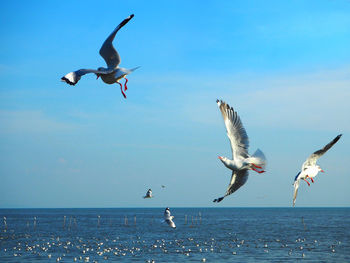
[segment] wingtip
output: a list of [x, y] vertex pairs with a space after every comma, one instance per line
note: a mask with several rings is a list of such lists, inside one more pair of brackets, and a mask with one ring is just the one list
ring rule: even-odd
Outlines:
[[62, 80], [60, 81], [65, 82], [70, 85], [74, 86], [76, 83], [72, 82], [67, 78], [65, 76], [60, 79]]
[[127, 18], [132, 19], [134, 16], [134, 14], [132, 14]]

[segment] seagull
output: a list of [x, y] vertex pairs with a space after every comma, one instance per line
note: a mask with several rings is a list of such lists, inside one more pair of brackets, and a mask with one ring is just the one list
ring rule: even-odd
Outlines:
[[103, 58], [107, 64], [107, 68], [100, 67], [96, 70], [92, 69], [80, 69], [76, 71], [67, 74], [60, 80], [74, 86], [80, 80], [83, 75], [90, 73], [96, 74], [98, 80], [99, 76], [105, 83], [110, 84], [119, 83], [120, 87], [123, 97], [126, 98], [122, 85], [119, 81], [124, 78], [125, 79], [124, 90], [127, 91], [127, 85], [128, 80], [126, 76], [131, 73], [139, 67], [131, 69], [127, 69], [117, 66], [121, 63], [121, 59], [118, 53], [114, 48], [112, 43], [118, 31], [131, 20], [135, 16], [132, 14], [122, 21], [114, 30], [105, 41], [100, 49], [99, 53]]
[[322, 149], [318, 150], [311, 154], [308, 158], [303, 164], [301, 170], [295, 177], [293, 186], [294, 186], [293, 207], [295, 206], [295, 203], [298, 191], [300, 180], [304, 180], [310, 187], [310, 183], [307, 180], [307, 178], [311, 178], [310, 179], [313, 184], [314, 182], [313, 178], [320, 172], [324, 172], [324, 170], [318, 165], [316, 165], [317, 160], [324, 154], [341, 138], [342, 134], [338, 134], [332, 141], [326, 145]]
[[149, 189], [146, 194], [143, 198], [145, 199], [148, 198], [152, 198], [153, 196], [152, 195], [152, 191], [153, 190]]
[[175, 217], [173, 216], [171, 216], [170, 209], [167, 207], [164, 212], [164, 221], [172, 228], [176, 228], [176, 226], [172, 219]]
[[225, 166], [232, 171], [232, 176], [225, 195], [213, 200], [213, 202], [220, 202], [227, 196], [233, 193], [246, 183], [248, 176], [248, 170], [252, 170], [260, 174], [266, 172], [263, 170], [266, 165], [266, 159], [262, 151], [258, 149], [253, 155], [249, 155], [248, 152], [249, 142], [247, 134], [241, 122], [240, 118], [233, 108], [221, 100], [216, 100], [218, 106], [222, 114], [226, 128], [228, 137], [231, 144], [232, 156], [232, 160], [221, 156], [218, 157]]

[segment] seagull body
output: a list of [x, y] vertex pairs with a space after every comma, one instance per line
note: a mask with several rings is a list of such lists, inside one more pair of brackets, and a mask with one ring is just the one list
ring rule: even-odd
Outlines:
[[148, 198], [152, 198], [153, 196], [152, 195], [152, 191], [153, 190], [149, 189], [146, 194], [143, 198], [145, 199]]
[[232, 176], [225, 195], [213, 200], [213, 202], [220, 202], [227, 196], [233, 193], [246, 183], [248, 176], [248, 170], [252, 170], [260, 174], [266, 171], [263, 170], [266, 165], [266, 159], [263, 153], [259, 149], [252, 155], [248, 155], [249, 140], [246, 132], [237, 113], [234, 109], [224, 102], [217, 100], [217, 103], [222, 114], [227, 132], [227, 135], [231, 144], [232, 156], [233, 156], [232, 160], [221, 156], [218, 157], [226, 167], [232, 171]]
[[[80, 69], [76, 71], [67, 74], [60, 79], [68, 84], [74, 86], [81, 78], [85, 74], [92, 73], [96, 74], [98, 80], [99, 76], [106, 84], [111, 84], [118, 83], [120, 86], [122, 94], [126, 98], [124, 91], [128, 89], [126, 85], [128, 81], [126, 76], [138, 68], [128, 69], [117, 66], [121, 63], [121, 59], [118, 53], [115, 49], [112, 43], [118, 31], [126, 24], [132, 19], [134, 15], [132, 14], [121, 22], [114, 30], [105, 41], [100, 49], [99, 53], [103, 58], [107, 64], [107, 68], [101, 67], [96, 70], [92, 69]], [[125, 79], [124, 90], [123, 89], [122, 85], [119, 81], [124, 78]]]
[[309, 177], [313, 184], [314, 182], [313, 178], [320, 172], [324, 172], [320, 166], [316, 164], [317, 160], [325, 153], [339, 140], [342, 135], [341, 133], [340, 135], [336, 136], [333, 140], [321, 149], [315, 152], [309, 156], [307, 160], [303, 163], [301, 171], [295, 176], [294, 183], [293, 207], [295, 206], [295, 203], [298, 191], [300, 180], [304, 180], [310, 187], [310, 183], [307, 180]]
[[167, 207], [164, 212], [164, 221], [172, 228], [176, 228], [176, 226], [174, 222], [173, 221], [174, 216], [171, 216], [170, 209]]

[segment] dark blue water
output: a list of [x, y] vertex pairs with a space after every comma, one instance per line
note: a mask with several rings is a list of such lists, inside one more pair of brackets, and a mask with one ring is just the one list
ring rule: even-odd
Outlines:
[[[317, 262], [350, 262], [350, 208], [175, 208], [171, 209], [177, 228], [172, 229], [162, 222], [164, 208], [136, 209], [0, 209], [0, 262], [132, 262], [210, 262]], [[7, 229], [2, 220], [6, 216]]]

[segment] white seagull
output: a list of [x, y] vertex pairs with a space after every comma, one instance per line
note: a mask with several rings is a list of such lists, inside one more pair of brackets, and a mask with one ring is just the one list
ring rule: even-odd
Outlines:
[[121, 59], [118, 53], [114, 48], [112, 43], [118, 31], [135, 16], [132, 14], [121, 22], [114, 30], [105, 41], [100, 49], [99, 53], [103, 58], [107, 64], [107, 68], [100, 67], [96, 70], [92, 69], [80, 69], [76, 71], [66, 74], [61, 80], [71, 85], [75, 85], [79, 81], [83, 75], [90, 73], [96, 74], [98, 80], [100, 76], [104, 83], [111, 84], [118, 83], [125, 99], [126, 97], [122, 85], [119, 81], [123, 78], [125, 79], [124, 90], [127, 90], [127, 80], [126, 76], [138, 68], [128, 69], [122, 68], [118, 66], [121, 61]]
[[324, 172], [319, 165], [316, 165], [317, 160], [325, 153], [339, 140], [342, 135], [341, 133], [340, 135], [336, 136], [333, 140], [321, 149], [316, 151], [308, 157], [308, 158], [303, 164], [301, 170], [295, 177], [294, 184], [293, 207], [295, 206], [295, 203], [298, 191], [300, 180], [304, 180], [310, 187], [310, 183], [307, 180], [309, 177], [313, 184], [314, 182], [313, 178], [320, 172]]
[[174, 216], [171, 216], [170, 209], [167, 207], [164, 212], [164, 221], [172, 228], [176, 228], [176, 226], [174, 222], [173, 221]]
[[146, 194], [143, 198], [145, 199], [148, 198], [152, 198], [153, 196], [152, 195], [152, 191], [153, 190], [149, 189]]
[[248, 170], [252, 170], [258, 173], [263, 173], [266, 165], [266, 159], [263, 153], [259, 149], [252, 155], [248, 155], [249, 140], [246, 132], [237, 113], [234, 109], [224, 102], [217, 100], [217, 103], [222, 114], [226, 128], [228, 137], [231, 143], [232, 155], [232, 160], [221, 156], [218, 157], [226, 167], [232, 170], [232, 176], [225, 195], [213, 200], [213, 202], [220, 202], [227, 196], [233, 193], [246, 183], [248, 176]]

